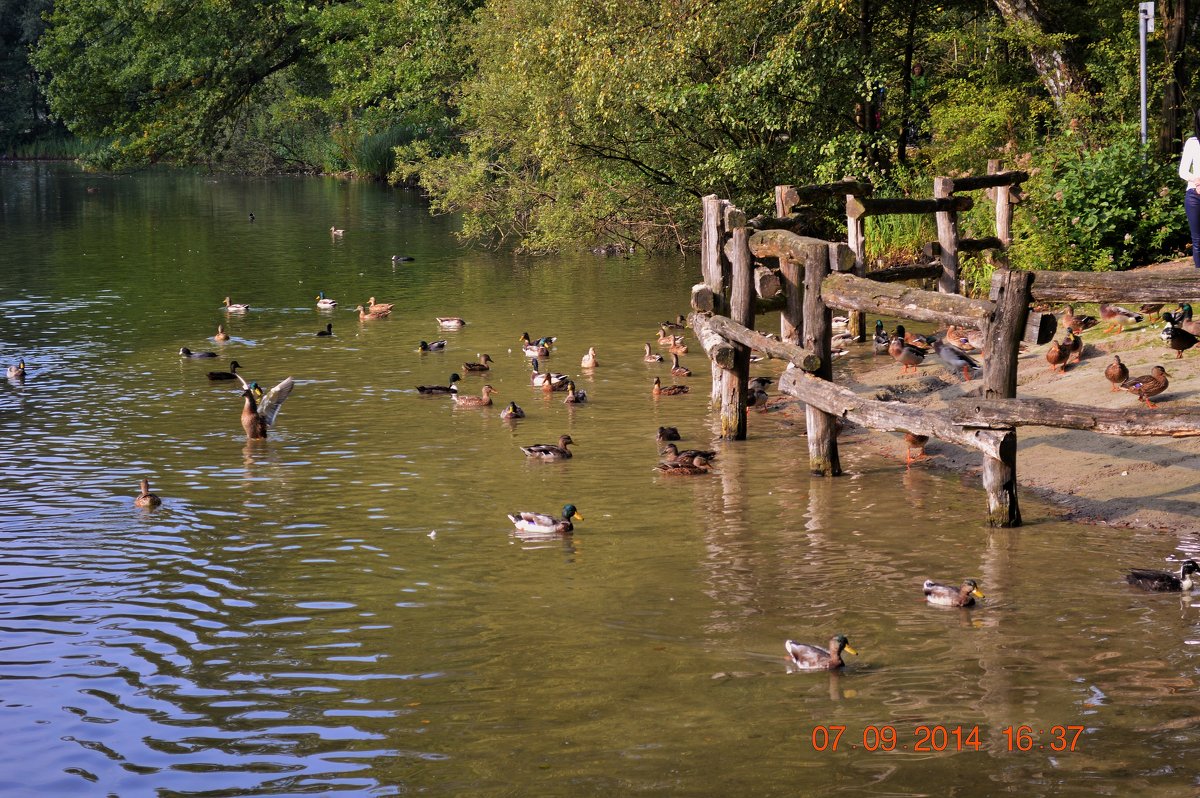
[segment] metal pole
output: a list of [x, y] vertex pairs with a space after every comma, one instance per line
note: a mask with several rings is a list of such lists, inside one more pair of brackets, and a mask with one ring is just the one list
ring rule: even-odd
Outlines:
[[1146, 44], [1147, 32], [1152, 32], [1154, 28], [1155, 5], [1153, 0], [1139, 3], [1139, 37], [1140, 59], [1139, 65], [1140, 77], [1140, 123], [1141, 142], [1144, 147], [1147, 143], [1147, 81]]

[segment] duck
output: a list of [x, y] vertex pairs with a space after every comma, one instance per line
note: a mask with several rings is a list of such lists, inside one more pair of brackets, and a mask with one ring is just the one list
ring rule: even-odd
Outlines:
[[416, 387], [419, 394], [436, 395], [457, 394], [458, 389], [454, 386], [461, 378], [458, 373], [451, 373], [448, 386], [428, 386], [422, 385]]
[[229, 371], [210, 371], [207, 375], [208, 379], [212, 381], [239, 380], [244, 388], [249, 384], [237, 374], [237, 370], [242, 366], [235, 360], [230, 363]]
[[916, 373], [917, 366], [925, 359], [926, 350], [907, 341], [906, 335], [903, 325], [897, 325], [889, 345], [889, 352], [897, 362], [901, 364], [902, 368], [900, 373], [904, 374], [910, 368]]
[[1139, 313], [1135, 313], [1117, 305], [1102, 302], [1099, 307], [1100, 317], [1110, 324], [1101, 332], [1124, 332], [1124, 322], [1140, 323], [1144, 317]]
[[684, 459], [660, 462], [654, 468], [664, 475], [685, 476], [708, 474], [711, 470], [706, 458], [698, 456], [691, 459]]
[[223, 325], [218, 325], [217, 332], [213, 337], [214, 341], [223, 342], [230, 340], [230, 336], [225, 332]]
[[555, 392], [562, 392], [568, 390], [569, 380], [565, 378], [561, 380], [553, 380], [553, 374], [547, 372], [543, 377], [547, 377], [540, 383], [540, 387], [543, 393], [548, 394]]
[[419, 342], [418, 352], [431, 352], [444, 351], [448, 342], [444, 339], [428, 342], [423, 340]]
[[411, 262], [415, 260], [413, 256], [392, 255], [391, 259], [393, 263], [406, 262]]
[[510, 402], [507, 407], [501, 412], [500, 417], [505, 420], [514, 419], [520, 419], [525, 417], [524, 411], [514, 402]]
[[133, 502], [136, 507], [152, 508], [161, 506], [162, 502], [161, 498], [155, 494], [150, 492], [148, 479], [143, 478], [140, 482], [140, 492]]
[[[1200, 321], [1193, 321], [1193, 313], [1191, 303], [1179, 303], [1177, 312], [1171, 316], [1175, 325], [1181, 327], [1191, 333], [1200, 336]], [[1165, 320], [1168, 314], [1163, 314], [1162, 318]]]
[[876, 355], [888, 354], [890, 341], [890, 337], [884, 328], [884, 324], [881, 319], [877, 319], [875, 323], [875, 328], [873, 340], [874, 351]]
[[765, 388], [761, 387], [757, 384], [748, 383], [746, 402], [746, 407], [757, 407], [763, 410], [766, 410], [766, 405], [770, 398]]
[[800, 670], [835, 670], [843, 667], [845, 663], [842, 658], [843, 651], [855, 655], [859, 653], [850, 645], [846, 636], [841, 633], [831, 638], [828, 649], [809, 644], [799, 643], [789, 639], [785, 641], [785, 649], [788, 655], [792, 666]]
[[660, 442], [675, 441], [682, 440], [678, 428], [671, 426], [660, 426], [657, 431], [656, 436], [656, 441]]
[[662, 386], [661, 381], [659, 377], [655, 377], [652, 388], [652, 396], [672, 396], [685, 394], [689, 392], [689, 386], [683, 385], [678, 385]]
[[1200, 580], [1193, 580], [1192, 575], [1200, 572], [1200, 565], [1193, 558], [1183, 561], [1178, 575], [1167, 571], [1148, 569], [1132, 569], [1127, 572], [1125, 578], [1128, 583], [1146, 590], [1160, 592], [1172, 592], [1189, 591], [1200, 584]]
[[675, 336], [674, 341], [668, 348], [668, 352], [674, 355], [678, 355], [687, 354], [689, 350], [688, 346], [684, 344], [682, 336]]
[[232, 303], [229, 296], [226, 296], [223, 301], [224, 311], [232, 313], [240, 313], [245, 312], [251, 309], [248, 304], [236, 303]]
[[317, 332], [316, 335], [320, 337], [330, 337], [333, 335], [332, 330], [332, 323], [327, 323], [325, 329]]
[[331, 226], [329, 230], [330, 230], [331, 236], [335, 237], [342, 237], [346, 231], [344, 229], [340, 229], [335, 226]]
[[959, 588], [948, 585], [937, 583], [931, 580], [925, 580], [923, 584], [923, 590], [927, 602], [938, 606], [967, 607], [974, 606], [976, 598], [983, 598], [984, 594], [979, 590], [976, 581], [972, 579], [966, 579]]
[[1119, 356], [1114, 355], [1113, 362], [1106, 367], [1104, 374], [1106, 378], [1112, 385], [1111, 392], [1115, 392], [1120, 390], [1122, 385], [1129, 377], [1129, 372], [1127, 367], [1122, 362]]
[[1072, 331], [1068, 330], [1067, 335], [1069, 339], [1069, 347], [1068, 362], [1078, 364], [1081, 359], [1082, 352], [1084, 348], [1083, 340], [1080, 335]]
[[643, 361], [650, 363], [663, 362], [663, 357], [656, 353], [652, 352], [650, 343], [644, 343], [644, 354]]
[[567, 384], [567, 395], [563, 402], [567, 404], [587, 403], [587, 395], [585, 391], [577, 390], [574, 382], [568, 379]]
[[467, 322], [462, 317], [435, 317], [440, 327], [444, 329], [459, 329], [466, 326]]
[[252, 223], [256, 220], [256, 216], [253, 212], [249, 212], [248, 215], [248, 219], [250, 223]]
[[367, 305], [368, 312], [385, 311], [390, 311], [394, 309], [395, 303], [377, 303], [375, 296], [370, 296]]
[[1134, 394], [1150, 408], [1155, 408], [1156, 404], [1150, 401], [1150, 397], [1163, 393], [1169, 386], [1168, 374], [1163, 367], [1155, 365], [1151, 370], [1151, 374], [1130, 378], [1121, 383], [1121, 388]]
[[1076, 316], [1074, 313], [1073, 305], [1067, 305], [1063, 312], [1063, 324], [1065, 328], [1078, 334], [1098, 324], [1098, 319], [1092, 316]]
[[967, 352], [983, 351], [983, 336], [981, 331], [976, 329], [960, 328], [954, 325], [948, 325], [944, 336], [945, 340]]
[[564, 391], [566, 387], [565, 383], [568, 379], [567, 374], [549, 371], [545, 372], [540, 372], [540, 364], [538, 359], [534, 358], [531, 362], [532, 371], [531, 374], [531, 385], [535, 387], [545, 387], [548, 382], [555, 391], [561, 385]]
[[686, 317], [680, 313], [674, 321], [665, 321], [661, 323], [660, 327], [667, 329], [680, 329], [678, 330], [686, 329]]
[[685, 460], [691, 460], [697, 457], [702, 457], [707, 461], [712, 461], [716, 459], [718, 453], [714, 450], [704, 450], [686, 449], [681, 451], [674, 443], [668, 443], [659, 452], [667, 462]]
[[240, 421], [249, 440], [266, 439], [268, 435], [268, 428], [273, 425], [283, 403], [290, 394], [294, 386], [293, 377], [288, 377], [273, 388], [263, 398], [260, 404], [256, 398], [254, 391], [248, 386], [242, 393], [244, 403]]
[[461, 395], [456, 392], [452, 394], [456, 406], [476, 408], [481, 407], [487, 407], [492, 405], [491, 395], [496, 392], [492, 385], [484, 385], [480, 396], [465, 396]]
[[217, 358], [217, 353], [210, 351], [200, 351], [194, 352], [186, 347], [181, 347], [179, 351], [179, 356], [187, 358]]
[[391, 312], [390, 308], [378, 306], [379, 309], [372, 309], [368, 311], [363, 305], [358, 305], [354, 308], [359, 314], [359, 320], [374, 320], [386, 318]]
[[537, 533], [550, 533], [567, 534], [573, 531], [573, 520], [585, 520], [573, 504], [566, 504], [562, 509], [561, 519], [548, 514], [520, 511], [506, 515], [516, 528], [521, 531]]
[[1067, 334], [1060, 343], [1051, 342], [1048, 348], [1045, 356], [1052, 372], [1056, 369], [1065, 373], [1066, 365], [1071, 353], [1071, 346], [1076, 334], [1068, 328]]
[[1170, 348], [1176, 351], [1176, 359], [1182, 358], [1184, 351], [1195, 346], [1200, 337], [1188, 331], [1181, 326], [1175, 326], [1173, 317], [1168, 319], [1160, 336]]
[[589, 347], [588, 351], [581, 359], [581, 367], [587, 369], [597, 367], [597, 355], [594, 347]]
[[557, 445], [551, 444], [536, 444], [520, 447], [526, 457], [550, 461], [570, 459], [573, 455], [568, 446], [574, 443], [570, 435], [561, 435]]
[[[521, 335], [520, 341], [522, 345], [522, 350], [525, 355], [529, 357], [540, 358], [548, 357], [550, 354], [549, 345], [543, 342], [547, 339], [539, 339], [536, 343], [531, 340], [528, 333], [526, 332]], [[550, 339], [552, 344], [554, 339]]]
[[9, 366], [6, 372], [8, 379], [23, 380], [26, 375], [26, 371], [25, 362], [23, 358], [19, 360], [18, 364]]
[[323, 291], [321, 291], [316, 298], [316, 304], [318, 308], [325, 309], [331, 309], [337, 306], [338, 304], [336, 300], [326, 297]]
[[679, 358], [679, 354], [672, 353], [672, 364], [670, 372], [673, 375], [679, 377], [687, 377], [692, 375], [692, 371], [680, 364]]
[[486, 372], [490, 370], [490, 365], [494, 362], [487, 353], [482, 353], [477, 355], [479, 362], [463, 362], [463, 370], [470, 372]]
[[[904, 438], [906, 445], [906, 465], [910, 465], [914, 462], [929, 459], [925, 452], [925, 448], [929, 440], [929, 436], [905, 431]], [[915, 449], [917, 452], [917, 456], [913, 458], [912, 453]]]
[[981, 369], [980, 365], [969, 355], [957, 346], [944, 340], [934, 338], [933, 347], [936, 354], [943, 362], [953, 370], [961, 369], [964, 381], [970, 381], [972, 372]]
[[1139, 310], [1144, 314], [1151, 318], [1159, 316], [1162, 309], [1165, 305], [1165, 303], [1144, 303], [1139, 306]]
[[664, 325], [660, 325], [658, 337], [658, 343], [661, 345], [671, 345], [675, 343], [676, 337], [673, 333], [667, 330], [664, 323]]
[[748, 388], [753, 391], [764, 390], [774, 382], [773, 378], [766, 376], [758, 376], [748, 380]]

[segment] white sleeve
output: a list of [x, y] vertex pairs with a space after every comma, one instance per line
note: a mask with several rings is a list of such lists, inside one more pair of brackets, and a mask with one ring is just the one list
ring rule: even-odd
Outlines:
[[1185, 143], [1178, 171], [1179, 177], [1189, 183], [1200, 177], [1200, 139], [1194, 136], [1188, 138]]

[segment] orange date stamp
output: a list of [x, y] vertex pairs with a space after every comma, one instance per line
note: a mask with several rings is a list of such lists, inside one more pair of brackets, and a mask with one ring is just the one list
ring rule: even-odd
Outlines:
[[[811, 742], [814, 751], [864, 750], [889, 752], [898, 750], [930, 753], [945, 752], [979, 751], [989, 746], [982, 738], [979, 726], [916, 725], [909, 734], [899, 731], [892, 725], [870, 725], [863, 728], [860, 735], [847, 734], [847, 726], [829, 724], [813, 726]], [[1081, 725], [1055, 725], [1048, 728], [1037, 728], [1027, 725], [1009, 726], [1003, 727], [997, 746], [1010, 752], [1051, 751], [1056, 752], [1075, 751], [1085, 727]]]

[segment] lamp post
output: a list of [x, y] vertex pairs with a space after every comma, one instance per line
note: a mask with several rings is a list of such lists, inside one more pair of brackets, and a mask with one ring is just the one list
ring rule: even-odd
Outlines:
[[1141, 142], [1144, 147], [1147, 142], [1147, 87], [1146, 44], [1147, 32], [1154, 32], [1155, 4], [1153, 0], [1139, 3], [1139, 37], [1140, 59], [1140, 120]]

